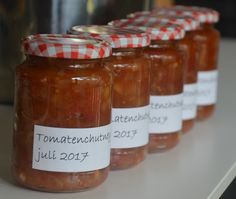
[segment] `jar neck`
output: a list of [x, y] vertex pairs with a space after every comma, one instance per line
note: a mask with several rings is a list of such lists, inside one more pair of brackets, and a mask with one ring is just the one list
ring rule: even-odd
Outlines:
[[141, 47], [137, 48], [113, 48], [112, 51], [112, 55], [115, 56], [129, 56], [142, 54], [144, 49], [146, 48], [144, 47]]
[[200, 26], [201, 28], [206, 29], [210, 29], [214, 28], [214, 24], [212, 23], [202, 23]]
[[80, 65], [87, 65], [99, 62], [100, 62], [104, 59], [67, 59], [63, 58], [47, 57], [43, 57], [31, 55], [26, 55], [26, 61], [27, 61], [33, 64], [35, 63], [45, 65], [53, 66], [57, 67], [59, 65], [63, 67], [66, 67], [71, 66], [71, 67], [75, 66], [79, 64]]
[[166, 48], [175, 47], [178, 40], [152, 40], [150, 46], [150, 48]]

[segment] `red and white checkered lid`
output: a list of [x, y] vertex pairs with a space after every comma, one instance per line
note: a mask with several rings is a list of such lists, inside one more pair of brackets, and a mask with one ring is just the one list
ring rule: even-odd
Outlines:
[[188, 6], [190, 7], [184, 6], [175, 6], [175, 8], [179, 9], [188, 10], [184, 12], [190, 12], [191, 15], [192, 13], [199, 16], [199, 19], [201, 23], [217, 23], [219, 20], [219, 12], [218, 12], [215, 10], [209, 8], [193, 6]]
[[154, 21], [162, 21], [168, 23], [172, 23], [176, 24], [180, 26], [186, 31], [196, 30], [200, 25], [200, 22], [192, 17], [190, 16], [179, 16], [168, 14], [163, 14], [153, 13], [148, 16], [140, 16], [132, 19], [135, 21], [144, 20], [156, 22]]
[[114, 20], [108, 23], [108, 25], [118, 27], [122, 27], [123, 28], [127, 27], [134, 22], [134, 19], [132, 18], [128, 18], [130, 19], [122, 19]]
[[150, 11], [141, 11], [137, 12], [131, 13], [127, 15], [127, 18], [134, 18], [142, 16], [148, 16], [152, 14], [152, 12]]
[[128, 19], [115, 20], [108, 23], [111, 25], [122, 27], [138, 28], [139, 29], [146, 32], [151, 35], [151, 40], [176, 40], [181, 39], [184, 37], [185, 33], [184, 29], [180, 26], [176, 24], [164, 22], [159, 20], [148, 20], [148, 18], [144, 18], [143, 20], [139, 19], [138, 20]]
[[109, 42], [113, 49], [114, 48], [136, 48], [148, 46], [150, 43], [150, 36], [146, 32], [142, 31], [137, 28], [131, 29], [127, 28], [123, 29], [113, 26], [103, 25], [85, 25], [83, 26], [76, 26], [72, 27], [69, 31], [69, 33], [80, 35], [90, 36], [91, 37], [105, 40], [105, 41]]
[[[174, 7], [166, 8], [159, 8], [155, 11], [161, 13], [168, 13], [173, 14], [178, 16], [182, 16], [185, 15], [190, 16], [196, 19], [201, 23], [217, 23], [219, 20], [219, 12], [215, 11], [215, 10], [208, 8], [193, 6], [172, 6]], [[153, 12], [155, 12], [154, 10]]]
[[34, 35], [30, 35], [23, 40], [23, 46], [25, 54], [28, 54], [43, 57], [65, 58], [68, 59], [92, 59], [103, 58], [111, 56], [112, 50], [110, 44], [104, 41], [91, 38], [87, 37], [80, 37], [76, 35], [72, 35], [50, 34], [38, 34]]

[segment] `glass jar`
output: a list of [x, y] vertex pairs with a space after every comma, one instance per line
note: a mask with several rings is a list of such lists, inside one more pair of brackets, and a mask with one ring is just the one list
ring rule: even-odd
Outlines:
[[184, 133], [188, 132], [194, 125], [195, 120], [197, 113], [197, 56], [196, 45], [195, 41], [193, 37], [194, 35], [193, 31], [199, 28], [200, 23], [192, 17], [188, 16], [181, 16], [176, 13], [175, 15], [169, 12], [164, 10], [156, 10], [151, 12], [149, 11], [139, 12], [131, 14], [134, 18], [127, 20], [127, 25], [132, 20], [138, 24], [140, 21], [153, 22], [151, 23], [163, 22], [176, 24], [181, 26], [186, 32], [185, 38], [178, 40], [178, 46], [185, 54], [185, 58], [186, 62], [184, 70], [185, 75], [184, 78], [183, 106], [183, 123], [182, 132]]
[[150, 98], [151, 109], [150, 118], [149, 152], [164, 151], [174, 147], [179, 141], [180, 137], [180, 133], [182, 126], [182, 110], [183, 92], [184, 70], [184, 56], [183, 52], [179, 50], [176, 41], [152, 41], [151, 45], [146, 51], [147, 55], [151, 61], [151, 75]]
[[111, 26], [76, 26], [71, 28], [70, 32], [74, 34], [82, 34], [105, 40], [111, 44], [113, 51], [112, 56], [106, 64], [109, 69], [113, 72], [114, 79], [113, 86], [112, 117], [112, 127], [111, 150], [111, 160], [110, 167], [112, 170], [125, 169], [135, 166], [145, 159], [147, 151], [148, 138], [149, 108], [150, 71], [149, 60], [144, 55], [144, 48], [149, 45], [150, 41], [149, 35], [139, 30], [129, 29], [122, 29]]
[[197, 52], [196, 45], [193, 39], [193, 31], [187, 31], [184, 38], [180, 40], [179, 39], [178, 46], [184, 51], [185, 51], [186, 60], [186, 64], [184, 81], [183, 112], [183, 123], [182, 132], [184, 133], [189, 132], [189, 130], [193, 128], [197, 112], [197, 64], [196, 66], [197, 58]]
[[152, 11], [148, 11], [144, 10], [146, 11], [139, 11], [131, 13], [130, 13], [126, 16], [128, 19], [132, 19], [141, 17], [145, 16], [149, 17], [152, 13]]
[[217, 99], [218, 70], [217, 69], [218, 56], [220, 36], [219, 32], [214, 28], [213, 24], [207, 23], [203, 23], [199, 29], [194, 32], [194, 39], [197, 45], [196, 44], [198, 55], [198, 97], [197, 102], [198, 106], [197, 111], [197, 119], [201, 121], [206, 119], [210, 117], [214, 112]]
[[145, 51], [146, 55], [151, 62], [151, 68], [150, 75], [151, 73], [150, 92], [150, 105], [149, 138], [148, 151], [151, 153], [165, 151], [174, 147], [179, 141], [182, 124], [183, 87], [184, 75], [184, 70], [186, 62], [184, 52], [177, 46], [177, 41], [183, 38], [185, 33], [184, 29], [180, 26], [175, 24], [153, 19], [144, 18], [140, 18], [137, 20], [128, 19], [116, 20], [109, 23], [117, 26], [137, 28], [147, 32], [151, 37], [151, 44]]
[[110, 158], [111, 110], [111, 96], [112, 74], [104, 65], [103, 58], [107, 57], [111, 55], [111, 49], [109, 44], [101, 41], [62, 35], [34, 35], [27, 37], [24, 41], [24, 48], [27, 56], [25, 61], [16, 68], [15, 109], [12, 166], [13, 176], [18, 184], [33, 189], [50, 192], [71, 192], [85, 190], [96, 186], [102, 183], [108, 175]]
[[210, 117], [213, 113], [215, 109], [215, 105], [217, 100], [217, 91], [218, 73], [217, 66], [220, 35], [219, 33], [213, 26], [214, 23], [218, 22], [219, 18], [219, 13], [212, 9], [202, 7], [190, 6], [175, 6], [170, 8], [160, 9], [164, 12], [168, 12], [176, 15], [189, 16], [193, 17], [201, 23], [201, 27], [193, 31], [192, 35], [196, 45], [197, 58], [198, 78], [197, 112], [197, 120], [204, 120]]
[[186, 64], [185, 62], [184, 67], [185, 65], [184, 72], [184, 77], [183, 100], [183, 106], [182, 117], [183, 121], [182, 126], [182, 132], [185, 133], [189, 132], [193, 128], [197, 112], [197, 58], [198, 52], [196, 47], [196, 43], [194, 39], [194, 30], [199, 29], [200, 23], [196, 19], [190, 16], [185, 16], [174, 14], [169, 13], [164, 9], [157, 11], [153, 12], [152, 15], [156, 15], [156, 18], [159, 20], [180, 25], [186, 32], [184, 38], [178, 41], [178, 46], [183, 52], [184, 50]]
[[[144, 55], [144, 48], [118, 48], [113, 50], [111, 61], [107, 65], [113, 72], [114, 79], [113, 92], [113, 132], [112, 148], [111, 153], [111, 169], [115, 170], [120, 169], [125, 169], [134, 166], [143, 161], [146, 156], [147, 151], [148, 135], [149, 102], [150, 78], [150, 69], [149, 60]], [[137, 135], [141, 132], [140, 131], [146, 132], [146, 137]]]

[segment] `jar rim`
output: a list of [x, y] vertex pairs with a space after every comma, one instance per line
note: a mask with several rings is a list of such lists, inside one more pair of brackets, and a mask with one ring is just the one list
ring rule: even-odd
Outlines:
[[148, 18], [144, 18], [139, 20], [131, 19], [125, 19], [115, 20], [108, 23], [111, 25], [116, 25], [114, 26], [133, 28], [137, 28], [150, 34], [151, 40], [178, 40], [183, 38], [185, 34], [185, 30], [179, 25], [159, 20], [149, 20]]
[[26, 37], [23, 41], [23, 46], [25, 54], [34, 55], [36, 56], [47, 57], [65, 58], [69, 59], [92, 59], [103, 58], [111, 56], [112, 51], [111, 46], [107, 42], [89, 37], [80, 37], [75, 35], [57, 34], [37, 34], [31, 35]]
[[78, 35], [87, 36], [104, 40], [108, 42], [109, 42], [113, 49], [114, 48], [135, 48], [148, 46], [150, 43], [150, 37], [147, 33], [136, 28], [132, 29], [127, 28], [123, 28], [107, 25], [80, 25], [78, 26], [73, 26], [68, 32], [72, 34]]
[[195, 6], [190, 6], [176, 5], [178, 6], [174, 6], [166, 8], [159, 8], [155, 10], [156, 12], [174, 14], [172, 15], [181, 16], [190, 16], [194, 18], [200, 22], [201, 23], [217, 23], [219, 20], [219, 12], [218, 12], [215, 10], [210, 8]]

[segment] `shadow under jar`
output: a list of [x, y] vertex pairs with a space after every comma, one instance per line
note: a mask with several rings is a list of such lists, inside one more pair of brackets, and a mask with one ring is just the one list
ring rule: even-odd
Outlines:
[[25, 52], [27, 56], [25, 61], [16, 68], [15, 109], [13, 144], [12, 169], [13, 176], [17, 183], [23, 186], [33, 189], [50, 192], [72, 192], [85, 190], [96, 186], [102, 183], [108, 175], [110, 159], [111, 109], [111, 95], [112, 75], [109, 70], [104, 67], [103, 58], [107, 57], [111, 55], [111, 49], [108, 43], [96, 40], [58, 35], [34, 35], [26, 38], [23, 43]]
[[197, 108], [197, 120], [201, 121], [209, 118], [214, 112], [217, 99], [218, 70], [217, 69], [218, 55], [220, 36], [219, 32], [214, 28], [213, 24], [218, 22], [219, 18], [219, 13], [212, 9], [201, 7], [175, 6], [172, 11], [179, 14], [193, 17], [201, 23], [201, 27], [191, 32], [192, 36], [195, 42], [196, 46], [197, 58], [198, 80], [198, 85]]
[[130, 29], [122, 29], [111, 26], [74, 26], [69, 32], [73, 34], [81, 34], [101, 39], [103, 39], [111, 44], [113, 53], [106, 65], [112, 71], [114, 79], [113, 84], [112, 116], [112, 126], [111, 149], [111, 159], [110, 168], [113, 170], [127, 169], [136, 165], [143, 161], [145, 158], [147, 153], [148, 133], [149, 100], [150, 80], [150, 65], [149, 61], [144, 54], [144, 48], [150, 44], [150, 39], [148, 35], [142, 31]]

